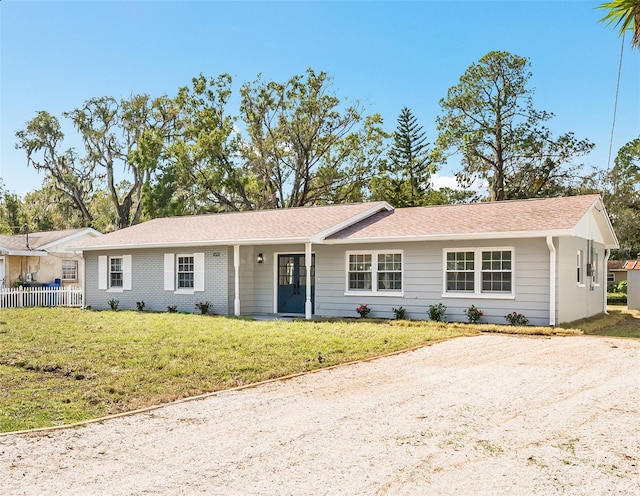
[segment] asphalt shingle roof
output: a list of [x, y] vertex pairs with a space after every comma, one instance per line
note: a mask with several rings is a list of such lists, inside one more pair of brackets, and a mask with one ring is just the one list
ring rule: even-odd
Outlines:
[[[29, 245], [29, 249], [33, 250], [37, 250], [42, 247], [63, 239], [84, 230], [85, 228], [29, 233], [28, 237]], [[24, 251], [28, 250], [27, 245], [27, 238], [26, 234], [17, 234], [15, 235], [0, 235], [0, 247], [12, 251]]]
[[379, 213], [332, 235], [327, 239], [344, 240], [360, 240], [374, 238], [389, 238], [468, 235], [475, 234], [565, 230], [573, 228], [595, 202], [599, 201], [599, 195], [585, 195], [581, 196], [541, 199], [520, 200], [467, 204], [405, 208]]
[[355, 204], [239, 212], [164, 218], [155, 219], [98, 237], [83, 243], [80, 248], [92, 248], [120, 246], [156, 246], [160, 245], [208, 243], [213, 244], [282, 241], [307, 239], [368, 212], [389, 208], [385, 202]]
[[341, 226], [342, 230], [330, 233], [326, 239], [339, 242], [429, 237], [502, 233], [550, 232], [572, 229], [599, 199], [599, 195], [523, 200], [470, 204], [391, 209], [385, 202], [380, 202], [227, 213], [155, 219], [89, 240], [78, 246], [79, 249], [98, 249], [103, 248], [211, 244], [246, 244], [300, 242]]

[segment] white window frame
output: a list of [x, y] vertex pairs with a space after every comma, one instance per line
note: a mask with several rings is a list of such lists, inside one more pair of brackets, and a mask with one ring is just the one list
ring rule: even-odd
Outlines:
[[599, 275], [599, 267], [598, 262], [599, 254], [595, 249], [592, 243], [591, 270], [591, 278], [593, 287], [601, 287], [598, 279]]
[[[368, 296], [393, 297], [404, 297], [405, 280], [404, 276], [405, 272], [405, 258], [403, 249], [386, 249], [384, 250], [353, 250], [345, 252], [345, 296], [360, 296], [364, 295]], [[401, 257], [401, 290], [382, 290], [378, 289], [378, 255], [393, 255], [398, 253]], [[349, 285], [350, 263], [350, 255], [371, 255], [371, 289], [366, 289], [360, 290], [354, 289], [350, 289]]]
[[610, 271], [608, 272], [607, 273], [607, 283], [615, 283], [615, 281], [616, 277], [614, 272]]
[[[123, 255], [101, 256], [98, 257], [98, 289], [113, 293], [121, 293], [132, 289], [132, 255], [122, 254]], [[111, 276], [110, 272], [111, 266], [111, 259], [118, 258], [122, 259], [123, 286], [111, 287]]]
[[577, 287], [585, 287], [584, 278], [585, 274], [584, 259], [584, 250], [577, 250], [576, 261], [576, 281]]
[[[176, 294], [193, 294], [197, 292], [204, 292], [205, 288], [204, 281], [204, 267], [205, 257], [203, 252], [198, 252], [194, 253], [164, 253], [164, 291], [172, 291]], [[194, 288], [178, 288], [178, 262], [180, 257], [193, 257], [194, 263]]]
[[[124, 260], [122, 256], [110, 256], [108, 260], [108, 284], [110, 290], [119, 291], [123, 291], [124, 287]], [[112, 276], [114, 273], [121, 274], [122, 278], [122, 284], [114, 287]], [[120, 262], [120, 271], [116, 272], [112, 271], [112, 262], [117, 260], [121, 261]]]
[[[62, 265], [61, 270], [61, 281], [78, 281], [78, 261], [73, 259], [63, 259], [61, 265]], [[74, 277], [65, 277], [65, 264], [73, 264], [74, 268], [73, 267]], [[67, 273], [69, 269], [67, 266]]]
[[[515, 248], [512, 246], [486, 246], [482, 247], [452, 247], [444, 248], [442, 252], [442, 298], [505, 299], [515, 299], [516, 277]], [[502, 292], [482, 291], [482, 252], [511, 251], [511, 292]], [[447, 254], [455, 252], [474, 252], [474, 291], [451, 291], [447, 290]]]
[[[195, 287], [195, 258], [193, 254], [176, 254], [176, 289], [179, 291], [193, 291]], [[180, 286], [180, 273], [185, 274], [192, 274], [192, 280], [191, 278], [192, 286]], [[192, 266], [192, 270], [190, 271], [184, 270], [180, 272], [181, 259], [189, 259]]]

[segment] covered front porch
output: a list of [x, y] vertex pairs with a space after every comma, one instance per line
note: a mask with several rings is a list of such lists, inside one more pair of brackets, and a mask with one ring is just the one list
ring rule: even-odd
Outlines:
[[315, 255], [312, 242], [301, 244], [279, 245], [234, 245], [229, 248], [229, 308], [234, 316], [251, 316], [275, 318], [280, 317], [303, 317], [310, 320], [315, 312]]

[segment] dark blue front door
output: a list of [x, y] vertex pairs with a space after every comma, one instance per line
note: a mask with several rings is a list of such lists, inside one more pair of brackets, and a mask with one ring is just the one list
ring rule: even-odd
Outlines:
[[[305, 314], [307, 272], [305, 262], [305, 255], [299, 254], [278, 255], [278, 313], [286, 313]], [[311, 290], [312, 312], [314, 312], [314, 288], [315, 256], [312, 254], [311, 279]]]

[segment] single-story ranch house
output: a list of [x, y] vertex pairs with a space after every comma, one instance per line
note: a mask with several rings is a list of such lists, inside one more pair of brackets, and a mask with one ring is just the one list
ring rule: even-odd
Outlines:
[[533, 325], [554, 325], [606, 311], [606, 268], [610, 251], [619, 245], [599, 195], [569, 197], [395, 209], [385, 202], [228, 213], [155, 219], [90, 240], [79, 247], [85, 258], [86, 281], [84, 301], [94, 309], [107, 309], [109, 300], [118, 300], [121, 309], [136, 309], [136, 302], [144, 301], [146, 309], [162, 311], [176, 305], [179, 311], [194, 311], [197, 302], [210, 302], [210, 311], [218, 314], [242, 316], [357, 316], [356, 308], [362, 304], [371, 307], [370, 317], [394, 317], [393, 307], [405, 307], [407, 318], [426, 319], [431, 304], [443, 303], [447, 308], [446, 321], [466, 321], [465, 310], [474, 305], [484, 312], [483, 322], [506, 323], [504, 316], [514, 311], [525, 315]]

